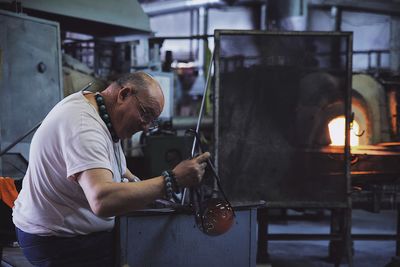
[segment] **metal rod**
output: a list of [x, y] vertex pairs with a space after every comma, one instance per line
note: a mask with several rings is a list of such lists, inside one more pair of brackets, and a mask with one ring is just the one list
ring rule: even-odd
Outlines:
[[31, 129], [23, 135], [22, 136], [18, 138], [8, 146], [2, 151], [0, 153], [0, 157], [7, 153], [10, 150], [15, 146], [21, 141], [24, 139], [34, 131], [42, 124], [42, 121], [41, 121], [37, 124]]
[[205, 107], [206, 96], [208, 89], [209, 85], [211, 78], [210, 80], [212, 65], [213, 63], [214, 53], [213, 53], [210, 61], [208, 69], [207, 78], [204, 91], [203, 94], [203, 96], [198, 118], [195, 133], [196, 131], [196, 135], [195, 135], [192, 147], [191, 155], [192, 157], [194, 156], [197, 139], [196, 136], [198, 134], [200, 127], [201, 122], [203, 115], [204, 105]]
[[394, 235], [388, 234], [352, 234], [351, 237], [352, 240], [374, 240], [378, 241], [395, 240], [399, 240], [399, 238], [397, 235], [393, 234]]
[[162, 36], [152, 37], [148, 39], [151, 41], [155, 41], [153, 42], [168, 40], [200, 40], [214, 37], [214, 35], [191, 35], [189, 36]]
[[294, 240], [342, 240], [342, 236], [338, 234], [268, 234], [266, 238], [269, 241]]
[[[270, 241], [297, 240], [343, 240], [342, 236], [338, 234], [267, 234], [266, 239]], [[378, 241], [397, 240], [400, 238], [397, 235], [393, 234], [352, 234], [351, 236], [352, 240], [374, 240]]]
[[89, 88], [89, 86], [90, 88], [92, 84], [93, 86], [94, 81], [89, 82], [85, 87], [83, 87], [80, 91], [82, 92]]
[[[204, 109], [206, 99], [206, 95], [208, 90], [209, 84], [211, 80], [211, 72], [212, 66], [214, 59], [214, 53], [212, 53], [211, 59], [209, 63], [207, 75], [207, 77], [203, 94], [203, 96], [200, 109], [196, 127], [195, 134], [192, 147], [191, 156], [192, 157], [194, 157], [195, 149], [196, 145], [197, 137], [196, 137], [199, 131]], [[181, 203], [183, 205], [185, 201], [187, 193], [187, 188], [184, 188]]]

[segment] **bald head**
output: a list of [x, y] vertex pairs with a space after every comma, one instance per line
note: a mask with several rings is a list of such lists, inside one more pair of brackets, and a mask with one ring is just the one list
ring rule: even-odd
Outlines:
[[118, 93], [122, 88], [127, 87], [132, 88], [134, 93], [144, 99], [149, 105], [154, 106], [156, 113], [162, 111], [164, 104], [164, 97], [163, 92], [159, 83], [150, 75], [146, 73], [141, 71], [142, 72], [129, 73], [122, 76], [105, 89], [102, 93], [104, 95], [111, 101], [110, 105], [114, 105], [117, 99]]
[[158, 82], [150, 75], [144, 72], [137, 72], [133, 73], [125, 74], [115, 81], [116, 84], [121, 87], [131, 85], [139, 92], [142, 91], [146, 91], [157, 88], [162, 94], [161, 88]]
[[146, 102], [153, 106], [159, 106], [159, 112], [161, 112], [163, 108], [164, 102], [164, 96], [161, 87], [157, 81], [150, 75], [144, 72], [137, 72], [133, 73], [125, 74], [114, 82], [118, 85], [118, 89], [123, 87], [128, 86], [134, 89], [136, 94], [146, 98]]

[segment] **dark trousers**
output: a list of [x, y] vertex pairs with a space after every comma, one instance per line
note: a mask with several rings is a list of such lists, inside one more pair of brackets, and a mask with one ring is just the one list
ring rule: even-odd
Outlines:
[[73, 267], [77, 266], [87, 267], [91, 266], [96, 267], [102, 266], [106, 267], [110, 267], [114, 266], [114, 236], [113, 232], [100, 232], [72, 237], [41, 236], [27, 233], [17, 228], [16, 229], [19, 244], [21, 247], [25, 256], [32, 265], [43, 267], [56, 267], [69, 266]]

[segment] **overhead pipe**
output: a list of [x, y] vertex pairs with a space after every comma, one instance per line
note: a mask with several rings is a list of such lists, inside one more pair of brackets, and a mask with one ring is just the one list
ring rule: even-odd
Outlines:
[[168, 14], [197, 9], [201, 7], [219, 7], [227, 5], [224, 1], [220, 0], [186, 0], [184, 1], [174, 0], [172, 1], [168, 1], [146, 4], [142, 4], [142, 7], [145, 13], [150, 17], [166, 14]]
[[266, 4], [268, 0], [171, 0], [169, 1], [164, 1], [153, 3], [143, 4], [141, 5], [145, 13], [150, 17], [161, 15], [168, 14], [196, 9], [201, 7], [208, 8], [216, 8], [234, 5], [236, 6], [241, 5], [262, 4]]

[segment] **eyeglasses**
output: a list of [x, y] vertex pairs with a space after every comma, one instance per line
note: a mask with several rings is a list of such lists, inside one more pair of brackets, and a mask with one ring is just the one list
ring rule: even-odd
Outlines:
[[139, 99], [136, 94], [133, 94], [135, 98], [138, 103], [140, 108], [139, 115], [141, 120], [147, 125], [149, 125], [149, 128], [156, 128], [158, 127], [158, 123], [157, 119], [154, 119], [154, 117], [152, 113], [147, 110]]

